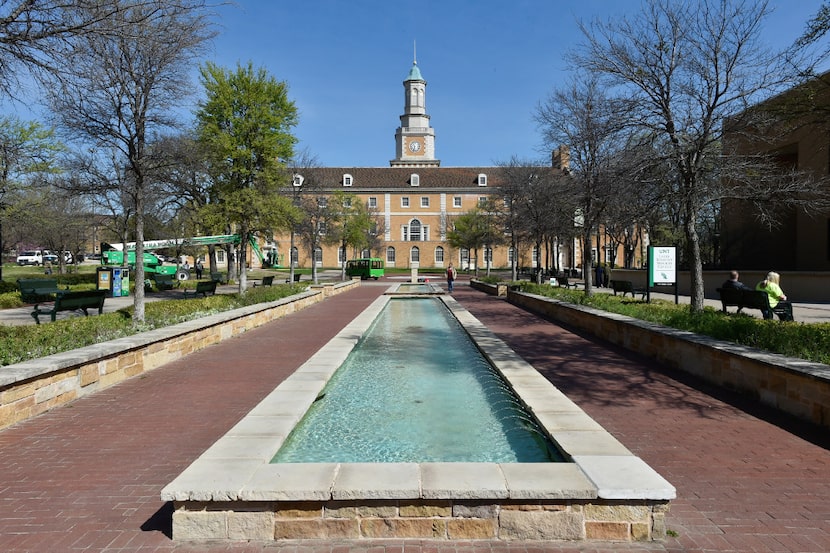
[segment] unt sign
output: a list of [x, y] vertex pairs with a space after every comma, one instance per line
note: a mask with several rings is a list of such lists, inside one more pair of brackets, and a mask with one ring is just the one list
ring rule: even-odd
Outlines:
[[648, 252], [649, 287], [657, 285], [676, 285], [676, 247], [660, 247], [650, 246]]

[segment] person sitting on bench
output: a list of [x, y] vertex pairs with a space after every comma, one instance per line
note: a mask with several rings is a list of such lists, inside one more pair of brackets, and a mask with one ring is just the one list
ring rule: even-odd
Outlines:
[[751, 289], [743, 283], [739, 281], [739, 274], [737, 270], [732, 270], [730, 273], [730, 278], [722, 284], [721, 288], [728, 289]]
[[[766, 276], [765, 280], [760, 281], [756, 286], [756, 290], [765, 292], [769, 295], [769, 300], [770, 311], [764, 310], [763, 315], [765, 319], [773, 319], [773, 312], [777, 307], [781, 308], [789, 306], [789, 302], [780, 285], [780, 275], [775, 272], [769, 272]], [[787, 310], [791, 313], [791, 307]]]

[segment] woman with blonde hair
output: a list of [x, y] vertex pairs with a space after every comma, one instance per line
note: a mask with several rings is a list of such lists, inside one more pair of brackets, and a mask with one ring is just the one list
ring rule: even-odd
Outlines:
[[765, 310], [763, 313], [765, 319], [773, 319], [773, 312], [777, 312], [781, 320], [793, 320], [791, 304], [787, 301], [787, 297], [780, 286], [780, 274], [771, 271], [767, 274], [765, 279], [760, 282], [756, 285], [756, 290], [767, 293], [769, 302], [770, 310]]

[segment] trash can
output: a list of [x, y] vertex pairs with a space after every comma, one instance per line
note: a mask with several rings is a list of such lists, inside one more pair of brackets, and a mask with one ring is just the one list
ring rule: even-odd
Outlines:
[[97, 267], [97, 290], [107, 291], [109, 296], [112, 296], [113, 284], [113, 267]]

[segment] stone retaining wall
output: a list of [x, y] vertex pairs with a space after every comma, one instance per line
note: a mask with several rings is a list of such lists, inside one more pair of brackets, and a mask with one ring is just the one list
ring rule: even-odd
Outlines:
[[[676, 369], [692, 374], [714, 384], [755, 398], [765, 404], [800, 418], [825, 427], [830, 427], [830, 366], [784, 356], [642, 321], [625, 316], [576, 305], [541, 296], [508, 290], [507, 300], [516, 305], [550, 319], [587, 332]], [[478, 282], [472, 282], [473, 287], [491, 294], [497, 294], [496, 287]]]
[[0, 429], [45, 412], [53, 408], [181, 358], [189, 354], [237, 335], [321, 301], [327, 297], [359, 284], [359, 280], [331, 285], [312, 286], [309, 291], [270, 303], [253, 305], [147, 332], [0, 368]]
[[[176, 510], [174, 536], [175, 540], [197, 540], [212, 539], [229, 540], [377, 539], [490, 540], [557, 540], [580, 541], [586, 540], [647, 541], [665, 538], [665, 515], [669, 505], [643, 501], [641, 505], [560, 501], [504, 501], [498, 502], [451, 500], [427, 501], [402, 501], [376, 500], [356, 502], [303, 502], [262, 505], [211, 502], [189, 506], [189, 511]], [[206, 539], [206, 519], [210, 519], [209, 533]]]

